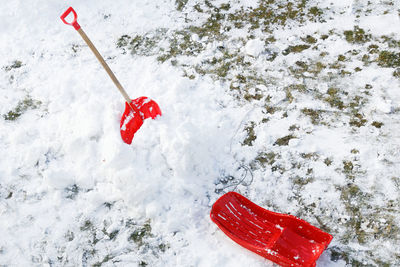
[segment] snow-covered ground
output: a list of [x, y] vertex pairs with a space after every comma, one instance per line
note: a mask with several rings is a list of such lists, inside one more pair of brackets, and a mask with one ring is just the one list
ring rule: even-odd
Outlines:
[[[258, 1], [254, 0], [216, 1], [184, 0], [142, 1], [33, 1], [11, 0], [2, 2], [0, 13], [0, 266], [274, 266], [270, 262], [242, 248], [230, 240], [210, 221], [209, 214], [212, 204], [225, 192], [236, 190], [267, 209], [298, 216], [333, 235], [334, 239], [316, 266], [400, 266], [400, 64], [399, 1], [340, 1], [326, 0]], [[73, 28], [62, 23], [59, 17], [70, 5], [77, 11], [79, 22], [132, 98], [147, 96], [155, 100], [164, 114], [155, 120], [147, 120], [134, 137], [132, 145], [127, 145], [120, 139], [119, 122], [125, 102], [90, 50]]]

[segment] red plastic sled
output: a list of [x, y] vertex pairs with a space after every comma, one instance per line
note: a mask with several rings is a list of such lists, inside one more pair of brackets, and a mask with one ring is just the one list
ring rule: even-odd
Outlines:
[[257, 205], [241, 195], [234, 192], [229, 192], [220, 197], [213, 205], [210, 216], [213, 222], [227, 235], [237, 243], [246, 248], [282, 266], [294, 266], [311, 267], [315, 266], [317, 260], [328, 245], [332, 239], [331, 235], [292, 215], [281, 214], [269, 211]]

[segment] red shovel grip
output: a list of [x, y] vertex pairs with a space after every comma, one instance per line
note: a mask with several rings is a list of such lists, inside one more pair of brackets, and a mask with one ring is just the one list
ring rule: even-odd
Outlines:
[[[77, 21], [77, 14], [73, 8], [71, 7], [69, 7], [60, 17], [63, 22], [68, 25], [72, 25], [76, 30], [79, 30], [80, 28], [80, 26]], [[74, 17], [72, 22], [70, 23], [65, 20], [65, 18], [72, 12], [74, 16]]]

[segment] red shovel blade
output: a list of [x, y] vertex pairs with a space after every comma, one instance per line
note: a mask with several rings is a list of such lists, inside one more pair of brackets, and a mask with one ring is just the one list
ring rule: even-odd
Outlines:
[[317, 260], [328, 245], [332, 239], [331, 235], [313, 226], [307, 222], [294, 216], [272, 212], [265, 209], [257, 205], [241, 195], [234, 192], [230, 192], [220, 197], [213, 205], [210, 216], [213, 222], [227, 235], [238, 244], [282, 266], [294, 266], [311, 267], [315, 266]]
[[125, 110], [121, 118], [120, 126], [120, 130], [121, 136], [124, 142], [130, 145], [134, 136], [138, 129], [142, 126], [144, 119], [150, 118], [154, 119], [162, 114], [160, 109], [158, 105], [155, 101], [150, 99], [146, 97], [138, 97], [140, 98], [134, 99], [129, 105], [126, 101], [125, 106]]

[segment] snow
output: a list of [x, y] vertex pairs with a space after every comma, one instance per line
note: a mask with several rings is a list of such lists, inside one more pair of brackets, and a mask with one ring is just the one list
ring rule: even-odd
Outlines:
[[248, 41], [245, 46], [245, 50], [246, 54], [256, 57], [260, 55], [263, 52], [264, 48], [264, 43], [262, 40], [258, 39], [255, 39]]
[[400, 23], [400, 19], [398, 15], [394, 14], [388, 14], [384, 15], [379, 15], [367, 16], [360, 19], [360, 23], [359, 24], [362, 28], [370, 30], [371, 33], [378, 35], [389, 35], [393, 34], [397, 32], [393, 26], [393, 25], [397, 25]]
[[[287, 104], [287, 93], [282, 89], [292, 84], [294, 79], [281, 70], [303, 59], [296, 53], [282, 58], [281, 51], [307, 34], [327, 34], [333, 26], [338, 33], [358, 25], [374, 35], [388, 35], [400, 39], [396, 29], [399, 19], [397, 12], [360, 17], [356, 19], [354, 1], [310, 1], [332, 10], [345, 10], [326, 22], [279, 28], [272, 32], [279, 43], [266, 46], [262, 33], [245, 42], [240, 50], [252, 65], [267, 70], [269, 77], [279, 81], [279, 86], [257, 85], [249, 89], [250, 95], [259, 91], [269, 95], [271, 105], [289, 109], [286, 115], [282, 109], [267, 115], [262, 102], [239, 102], [229, 89], [230, 83], [217, 80], [205, 75], [190, 79], [180, 69], [169, 62], [160, 63], [155, 56], [133, 56], [116, 48], [117, 39], [128, 33], [144, 34], [159, 28], [180, 29], [187, 19], [176, 10], [176, 1], [76, 1], [61, 2], [9, 0], [3, 2], [0, 11], [0, 115], [6, 114], [28, 96], [43, 103], [37, 108], [28, 109], [15, 121], [0, 119], [0, 266], [89, 266], [104, 261], [103, 266], [141, 266], [142, 261], [151, 266], [273, 266], [270, 262], [244, 249], [230, 240], [210, 221], [209, 214], [212, 205], [221, 194], [215, 189], [238, 190], [263, 207], [279, 212], [295, 214], [303, 210], [295, 199], [293, 177], [306, 177], [307, 169], [313, 169], [315, 181], [302, 187], [301, 205], [316, 205], [332, 221], [324, 221], [336, 235], [344, 235], [348, 229], [344, 227], [351, 218], [342, 202], [343, 194], [336, 189], [349, 187], [348, 177], [340, 171], [345, 160], [355, 162], [351, 174], [356, 176], [354, 183], [363, 192], [374, 192], [370, 202], [385, 211], [388, 201], [395, 203], [399, 198], [398, 170], [400, 165], [399, 105], [400, 101], [399, 80], [392, 76], [393, 69], [378, 68], [374, 63], [342, 82], [355, 91], [371, 83], [370, 100], [364, 107], [369, 123], [356, 131], [344, 126], [347, 119], [337, 122], [333, 128], [313, 124], [299, 111], [305, 108], [320, 109], [327, 113], [335, 111], [323, 101], [298, 94], [301, 101]], [[124, 101], [89, 49], [71, 26], [64, 25], [59, 18], [70, 4], [77, 12], [80, 25], [104, 57], [131, 97], [148, 96], [159, 104], [163, 115], [155, 120], [146, 119], [129, 147], [120, 138], [120, 118], [124, 109]], [[344, 245], [339, 238], [334, 238], [331, 246], [369, 252], [369, 245], [382, 248], [379, 256], [390, 262], [399, 244], [386, 239], [382, 245], [376, 243], [359, 244], [355, 239]], [[358, 47], [333, 34], [320, 47], [332, 58]], [[264, 168], [248, 168], [261, 151], [279, 153], [274, 160], [286, 173]], [[213, 42], [197, 59], [187, 58], [196, 65], [209, 56], [223, 57], [216, 49], [225, 43]], [[267, 124], [256, 123], [254, 130], [257, 137], [251, 146], [243, 145], [249, 122], [257, 122], [264, 118], [268, 120]], [[332, 260], [327, 250], [318, 262], [318, 266], [345, 266], [344, 259]], [[295, 170], [293, 164], [303, 160], [299, 155], [318, 153], [322, 161], [311, 161]], [[215, 183], [220, 177], [243, 177], [244, 184], [228, 186]], [[290, 129], [294, 124], [300, 127], [287, 146], [275, 146], [276, 139], [292, 134]], [[231, 2], [232, 7], [256, 8], [259, 2], [253, 0]], [[267, 62], [266, 54], [275, 50], [281, 52], [276, 62]], [[382, 229], [392, 228], [389, 217], [378, 220]], [[247, 29], [235, 29], [231, 35], [246, 38]], [[372, 231], [371, 220], [361, 222], [362, 231]], [[21, 67], [5, 71], [16, 60], [23, 62]], [[382, 128], [370, 127], [372, 121], [384, 121]], [[192, 34], [191, 40], [206, 42], [207, 38]], [[309, 57], [318, 56], [320, 51], [311, 49], [306, 52]], [[316, 217], [307, 217], [311, 224], [319, 226]], [[361, 61], [348, 63], [349, 69], [354, 69]], [[319, 89], [325, 93], [329, 86], [321, 84]], [[146, 222], [151, 226], [151, 235], [146, 232]], [[332, 160], [331, 166], [323, 163], [324, 158]], [[200, 23], [201, 15], [197, 20], [191, 18], [193, 24]], [[146, 234], [141, 245], [140, 234]], [[398, 211], [392, 221], [398, 221]]]

